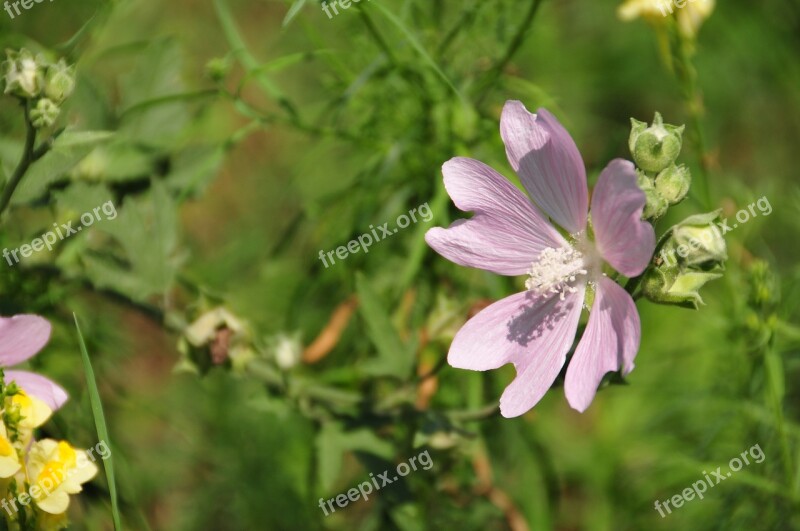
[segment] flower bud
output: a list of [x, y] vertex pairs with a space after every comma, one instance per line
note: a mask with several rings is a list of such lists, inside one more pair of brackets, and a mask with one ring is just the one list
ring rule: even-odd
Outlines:
[[[722, 263], [727, 260], [727, 249], [725, 241], [719, 229], [711, 220], [701, 219], [693, 220], [689, 218], [675, 227], [672, 235], [678, 254], [681, 258], [681, 262], [688, 266], [698, 266], [706, 269]], [[711, 214], [715, 214], [714, 219], [718, 217], [715, 212]]]
[[57, 103], [61, 103], [72, 94], [75, 87], [75, 81], [74, 68], [67, 65], [63, 58], [58, 63], [47, 66], [45, 74], [44, 87], [45, 95], [50, 99]]
[[673, 164], [659, 173], [655, 180], [655, 188], [661, 197], [663, 197], [671, 206], [680, 202], [687, 196], [691, 183], [691, 171], [684, 165], [677, 166]]
[[675, 305], [688, 308], [697, 309], [704, 303], [698, 291], [708, 282], [720, 278], [721, 274], [717, 273], [689, 270], [682, 272], [677, 268], [651, 268], [646, 274], [642, 284], [642, 291], [645, 297], [655, 303]]
[[653, 123], [649, 128], [646, 123], [631, 118], [632, 129], [629, 141], [630, 150], [638, 167], [647, 172], [657, 173], [672, 165], [680, 153], [682, 145], [682, 136], [685, 126], [676, 126], [664, 123], [660, 113], [656, 112]]
[[649, 267], [642, 280], [642, 293], [651, 301], [663, 304], [672, 304], [696, 309], [703, 301], [699, 293], [700, 288], [710, 281], [721, 277], [723, 262], [727, 259], [726, 246], [719, 229], [713, 223], [718, 218], [720, 211], [691, 216], [669, 230], [669, 236], [659, 247], [654, 264]]
[[298, 337], [281, 334], [275, 340], [274, 355], [275, 361], [279, 368], [283, 370], [288, 370], [296, 366], [301, 360], [303, 349]]
[[232, 67], [232, 61], [227, 57], [222, 58], [215, 58], [210, 60], [205, 66], [206, 75], [216, 82], [222, 82], [228, 75]]
[[35, 107], [30, 112], [31, 124], [37, 129], [49, 127], [56, 121], [60, 113], [60, 108], [52, 101], [46, 98], [41, 98], [36, 103]]
[[640, 171], [637, 171], [638, 177], [638, 184], [641, 190], [645, 193], [646, 201], [642, 216], [643, 219], [655, 219], [659, 218], [665, 214], [668, 208], [669, 204], [658, 192], [655, 187], [652, 179]]
[[42, 65], [45, 61], [40, 57], [35, 57], [29, 50], [23, 49], [18, 52], [11, 50], [7, 50], [7, 58], [2, 67], [4, 94], [9, 94], [27, 99], [32, 99], [38, 96], [42, 90], [43, 82]]

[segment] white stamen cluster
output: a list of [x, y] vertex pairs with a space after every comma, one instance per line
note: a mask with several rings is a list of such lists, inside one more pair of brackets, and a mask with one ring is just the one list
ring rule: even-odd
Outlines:
[[526, 288], [539, 294], [560, 294], [560, 299], [564, 300], [566, 293], [575, 293], [578, 289], [572, 285], [579, 275], [587, 275], [583, 254], [572, 248], [546, 248], [540, 254], [536, 262], [533, 262], [528, 273], [530, 277], [526, 282]]

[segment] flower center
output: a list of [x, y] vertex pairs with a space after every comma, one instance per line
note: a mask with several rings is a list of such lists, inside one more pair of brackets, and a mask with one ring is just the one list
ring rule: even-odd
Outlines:
[[546, 248], [540, 254], [537, 261], [533, 262], [528, 273], [530, 277], [526, 282], [526, 288], [541, 295], [548, 294], [560, 294], [560, 299], [564, 300], [566, 293], [575, 293], [578, 289], [572, 285], [576, 280], [578, 276], [588, 274], [583, 254], [574, 248]]

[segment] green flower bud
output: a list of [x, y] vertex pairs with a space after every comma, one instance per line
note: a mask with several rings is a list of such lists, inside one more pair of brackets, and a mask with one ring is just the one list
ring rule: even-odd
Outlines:
[[696, 309], [703, 301], [698, 291], [709, 281], [720, 278], [723, 262], [727, 259], [726, 246], [719, 229], [713, 223], [718, 219], [720, 211], [710, 213], [691, 216], [668, 231], [669, 237], [660, 245], [654, 262], [645, 273], [642, 282], [642, 293], [651, 301], [663, 304], [672, 304]]
[[40, 57], [35, 57], [29, 50], [23, 49], [18, 52], [11, 50], [7, 50], [7, 59], [3, 62], [2, 67], [4, 94], [9, 94], [26, 99], [32, 99], [40, 95], [43, 85], [43, 76], [42, 65], [45, 61]]
[[710, 266], [723, 263], [727, 258], [727, 250], [725, 241], [719, 229], [714, 224], [701, 226], [685, 225], [679, 226], [674, 229], [673, 236], [677, 249], [678, 254], [682, 257], [682, 262], [689, 266]]
[[720, 278], [722, 274], [699, 271], [687, 271], [673, 275], [668, 271], [653, 269], [647, 273], [642, 285], [643, 294], [654, 303], [676, 305], [687, 308], [698, 309], [704, 302], [698, 291], [708, 282]]
[[646, 202], [642, 216], [643, 219], [657, 219], [664, 215], [667, 211], [669, 204], [658, 192], [654, 184], [652, 179], [640, 171], [637, 171], [638, 177], [638, 185], [646, 195]]
[[660, 113], [656, 112], [653, 123], [649, 128], [645, 122], [641, 122], [632, 118], [632, 129], [629, 141], [630, 150], [638, 167], [648, 172], [657, 173], [665, 169], [674, 163], [680, 153], [682, 145], [682, 136], [685, 126], [677, 126], [664, 124]]
[[210, 60], [205, 67], [206, 75], [216, 82], [222, 82], [228, 75], [232, 67], [232, 61], [227, 57], [222, 58], [215, 58]]
[[655, 188], [661, 197], [663, 197], [671, 206], [680, 202], [687, 196], [691, 183], [691, 174], [688, 168], [683, 165], [677, 166], [673, 164], [660, 172], [655, 180]]
[[30, 113], [31, 122], [35, 128], [40, 129], [52, 126], [54, 124], [60, 113], [60, 108], [52, 101], [46, 98], [42, 98], [37, 101], [35, 106]]
[[774, 308], [780, 302], [780, 296], [779, 281], [768, 262], [760, 259], [756, 259], [750, 265], [747, 271], [749, 289], [748, 304], [751, 308], [768, 311]]
[[54, 64], [48, 65], [45, 72], [45, 81], [44, 92], [47, 97], [57, 103], [61, 103], [72, 94], [75, 87], [75, 80], [74, 67], [67, 65], [63, 58], [58, 63]]

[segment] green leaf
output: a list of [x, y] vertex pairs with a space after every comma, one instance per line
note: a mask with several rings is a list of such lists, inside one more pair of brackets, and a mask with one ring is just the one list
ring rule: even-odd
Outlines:
[[362, 428], [345, 432], [340, 424], [335, 422], [329, 422], [324, 424], [316, 440], [320, 484], [326, 492], [333, 487], [341, 469], [343, 453], [350, 451], [362, 451], [390, 461], [395, 451], [391, 443], [382, 439], [366, 428]]
[[[233, 53], [248, 73], [251, 71], [259, 68], [259, 62], [249, 51], [237, 27], [235, 20], [232, 15], [226, 1], [222, 0], [214, 0], [214, 6], [226, 39]], [[278, 87], [267, 75], [262, 72], [256, 77], [262, 88], [272, 97], [281, 102], [286, 102], [286, 98], [282, 92]]]
[[402, 21], [381, 3], [378, 2], [373, 4], [404, 36], [409, 43], [420, 56], [434, 71], [440, 78], [446, 86], [450, 88], [459, 99], [465, 107], [469, 106], [466, 100], [459, 90], [446, 75], [441, 69], [436, 62], [419, 42], [414, 35]]
[[12, 199], [12, 204], [17, 204], [29, 202], [38, 198], [45, 194], [50, 186], [65, 175], [99, 145], [108, 141], [114, 133], [101, 131], [95, 132], [77, 132], [65, 131], [55, 140], [51, 149], [39, 160], [32, 165], [21, 182]]
[[[102, 403], [96, 381], [95, 376], [84, 340], [79, 325], [77, 315], [73, 313], [74, 320], [82, 357], [84, 372], [97, 434], [100, 441], [104, 441], [110, 447], [111, 443], [103, 410]], [[113, 461], [113, 454], [111, 451], [104, 461], [104, 468], [110, 493], [114, 526], [116, 531], [122, 531]]]
[[282, 27], [287, 27], [293, 19], [301, 10], [304, 6], [307, 0], [296, 0], [290, 8], [282, 23]]
[[397, 332], [392, 325], [390, 317], [369, 282], [362, 274], [358, 273], [356, 278], [357, 293], [360, 301], [359, 310], [367, 326], [367, 333], [372, 342], [376, 346], [378, 353], [377, 359], [373, 359], [364, 364], [364, 370], [370, 374], [377, 375], [391, 375], [403, 378], [409, 375], [414, 363], [414, 352], [403, 344]]
[[97, 230], [105, 232], [118, 241], [124, 253], [122, 257], [99, 256], [88, 255], [84, 258], [87, 274], [95, 287], [111, 289], [140, 302], [155, 294], [164, 294], [170, 289], [174, 281], [179, 263], [176, 253], [178, 239], [177, 230], [178, 220], [176, 207], [164, 184], [159, 181], [153, 181], [150, 195], [143, 198], [128, 200], [120, 210], [116, 220], [109, 220], [97, 226]]
[[138, 63], [130, 73], [123, 78], [121, 108], [126, 109], [123, 113], [120, 133], [125, 135], [136, 143], [162, 149], [175, 143], [190, 119], [185, 100], [187, 92], [185, 84], [180, 76], [183, 60], [183, 56], [179, 43], [172, 39], [161, 39], [153, 42], [147, 47], [138, 59]]

